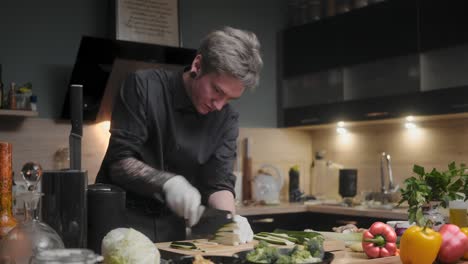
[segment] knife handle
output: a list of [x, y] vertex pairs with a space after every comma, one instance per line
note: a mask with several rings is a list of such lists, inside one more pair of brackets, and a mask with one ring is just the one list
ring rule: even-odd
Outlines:
[[242, 190], [242, 198], [244, 201], [248, 201], [252, 200], [252, 159], [250, 158], [244, 158], [243, 163], [243, 169]]
[[83, 98], [83, 85], [77, 84], [71, 84], [70, 87], [70, 104], [71, 122], [71, 126], [72, 128], [71, 133], [80, 136], [84, 135], [83, 134]]

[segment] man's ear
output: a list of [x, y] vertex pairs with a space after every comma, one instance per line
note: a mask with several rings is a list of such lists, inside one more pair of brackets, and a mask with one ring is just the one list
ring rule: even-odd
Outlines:
[[[192, 73], [192, 72], [196, 74], [196, 76], [200, 75], [201, 71], [201, 62], [202, 56], [201, 54], [197, 54], [192, 63], [191, 68], [191, 75]], [[193, 76], [192, 78], [194, 78]]]

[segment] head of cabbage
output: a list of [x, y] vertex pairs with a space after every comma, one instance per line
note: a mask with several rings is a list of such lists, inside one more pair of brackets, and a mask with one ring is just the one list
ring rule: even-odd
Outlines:
[[107, 264], [160, 264], [160, 254], [156, 246], [150, 239], [140, 232], [131, 228], [117, 228], [110, 231], [103, 239], [101, 247], [103, 258], [104, 256], [104, 263]]

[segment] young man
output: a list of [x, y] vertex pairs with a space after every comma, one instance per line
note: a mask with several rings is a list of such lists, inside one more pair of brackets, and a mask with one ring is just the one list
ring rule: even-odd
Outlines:
[[[245, 89], [250, 89], [258, 85], [259, 73], [263, 64], [260, 54], [260, 44], [252, 32], [226, 27], [220, 30], [213, 31], [204, 38], [192, 64], [183, 71], [173, 72], [162, 69], [155, 69], [138, 71], [130, 76], [124, 83], [115, 104], [112, 116], [110, 142], [96, 182], [111, 183], [124, 188], [127, 194], [128, 223], [155, 241], [183, 240], [185, 233], [185, 223], [191, 226], [197, 223], [203, 211], [203, 205], [235, 212], [234, 187], [236, 179], [232, 172], [236, 156], [236, 142], [238, 135], [238, 113], [227, 103], [242, 96]], [[241, 222], [240, 226], [251, 233], [250, 226], [244, 217], [235, 216], [235, 220]]]

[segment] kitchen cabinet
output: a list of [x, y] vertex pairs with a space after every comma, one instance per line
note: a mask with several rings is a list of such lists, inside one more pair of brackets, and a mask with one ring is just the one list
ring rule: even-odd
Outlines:
[[417, 31], [418, 33], [417, 4], [417, 0], [388, 0], [381, 3], [370, 5], [364, 8], [357, 9], [343, 15], [341, 20], [344, 39], [343, 45], [345, 53], [343, 58], [343, 66], [353, 65], [380, 59], [404, 55], [416, 52], [418, 48]]
[[468, 2], [464, 0], [453, 0], [449, 1], [431, 0], [420, 1], [420, 33], [421, 51], [426, 51], [460, 44], [468, 41], [468, 32], [467, 28], [468, 24], [468, 16], [466, 16], [466, 10], [468, 10]]
[[468, 31], [464, 28], [468, 21], [461, 10], [465, 10], [468, 5], [465, 1], [444, 2], [431, 0], [425, 1], [412, 0], [408, 1], [394, 0], [387, 1], [355, 10], [316, 22], [288, 29], [283, 32], [281, 44], [281, 68], [282, 76], [278, 93], [279, 101], [278, 105], [280, 125], [288, 127], [331, 123], [341, 121], [363, 121], [403, 117], [407, 115], [432, 115], [468, 112], [468, 78], [465, 73], [468, 66]]
[[332, 17], [323, 19], [316, 22], [295, 27], [285, 30], [282, 37], [284, 45], [282, 52], [284, 60], [283, 77], [287, 78], [307, 73], [322, 71], [339, 67], [361, 63], [383, 58], [408, 54], [417, 51], [418, 47], [417, 32], [418, 28], [416, 0], [393, 0], [371, 5]]

